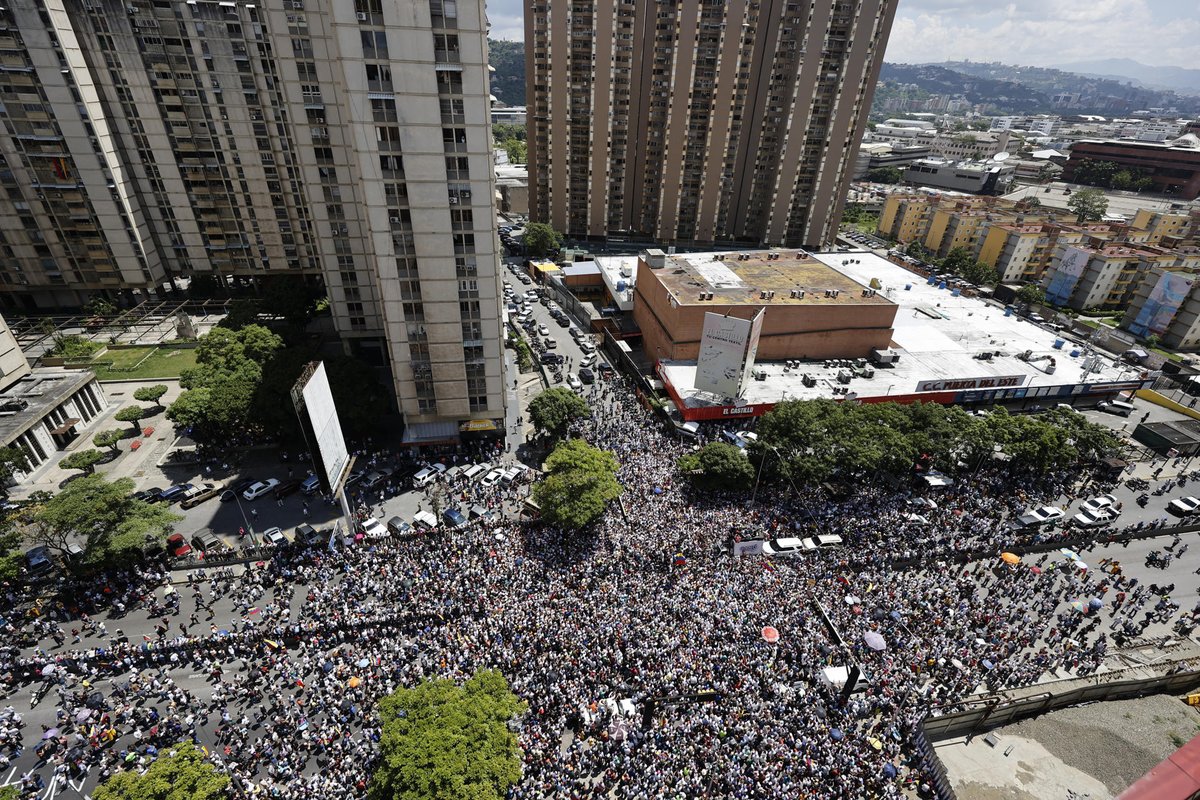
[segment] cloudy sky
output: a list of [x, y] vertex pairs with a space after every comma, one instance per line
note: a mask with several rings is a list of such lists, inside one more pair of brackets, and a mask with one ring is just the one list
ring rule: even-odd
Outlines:
[[[1200, 63], [1200, 0], [1014, 0], [998, 3], [981, 0], [901, 0], [886, 55], [888, 61], [912, 63], [952, 60], [1001, 61], [1012, 64], [1041, 66], [1108, 58], [1130, 58], [1147, 64], [1194, 67]], [[523, 40], [522, 0], [487, 0], [493, 38]]]

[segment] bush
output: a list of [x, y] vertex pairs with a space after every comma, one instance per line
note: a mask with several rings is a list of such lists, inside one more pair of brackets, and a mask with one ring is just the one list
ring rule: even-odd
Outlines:
[[60, 357], [70, 360], [85, 360], [104, 347], [101, 343], [91, 341], [77, 335], [67, 335], [55, 334], [54, 339], [54, 345], [46, 354], [50, 356]]

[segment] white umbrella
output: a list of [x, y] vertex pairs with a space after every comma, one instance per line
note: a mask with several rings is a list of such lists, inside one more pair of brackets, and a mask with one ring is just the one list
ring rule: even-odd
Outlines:
[[881, 651], [887, 648], [886, 641], [882, 635], [874, 631], [869, 631], [863, 634], [863, 639], [867, 646], [876, 651]]

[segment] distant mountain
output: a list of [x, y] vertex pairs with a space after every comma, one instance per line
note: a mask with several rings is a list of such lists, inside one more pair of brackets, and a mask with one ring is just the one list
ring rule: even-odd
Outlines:
[[1034, 113], [1050, 110], [1051, 100], [1046, 94], [1015, 81], [970, 75], [936, 64], [909, 65], [885, 62], [880, 75], [881, 86], [876, 91], [876, 103], [885, 100], [891, 93], [883, 84], [916, 86], [921, 91], [930, 94], [961, 96], [971, 103], [994, 107], [998, 111], [1021, 113]]
[[504, 103], [511, 106], [522, 106], [526, 105], [525, 58], [524, 43], [489, 39], [489, 63], [495, 70], [491, 77], [491, 94]]
[[1148, 87], [1170, 89], [1183, 94], [1200, 95], [1200, 69], [1191, 69], [1169, 66], [1150, 66], [1128, 58], [1111, 58], [1057, 65], [1059, 69], [1082, 74], [1135, 82]]

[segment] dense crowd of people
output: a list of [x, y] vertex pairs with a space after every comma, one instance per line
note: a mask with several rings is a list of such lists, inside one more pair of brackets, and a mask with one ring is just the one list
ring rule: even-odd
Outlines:
[[[1084, 568], [1079, 553], [1050, 552], [1012, 565], [997, 557], [1011, 537], [1004, 520], [1031, 504], [1079, 491], [1077, 475], [1013, 476], [999, 462], [935, 493], [865, 484], [840, 501], [823, 489], [772, 485], [756, 492], [696, 493], [682, 483], [673, 462], [697, 443], [673, 437], [619, 380], [589, 388], [592, 416], [573, 431], [616, 454], [625, 496], [591, 530], [578, 535], [516, 518], [529, 478], [484, 489], [465, 480], [427, 491], [426, 508], [446, 497], [506, 512], [499, 520], [415, 538], [342, 543], [333, 549], [291, 547], [240, 572], [215, 570], [172, 586], [166, 568], [115, 573], [63, 593], [63, 602], [36, 604], [10, 586], [2, 602], [0, 669], [6, 688], [32, 687], [34, 703], [56, 703], [56, 725], [31, 731], [13, 706], [0, 713], [0, 758], [10, 764], [36, 746], [38, 766], [20, 775], [16, 784], [32, 793], [51, 780], [89, 780], [144, 766], [174, 742], [189, 738], [206, 747], [240, 795], [294, 799], [364, 797], [381, 736], [374, 708], [383, 695], [433, 676], [463, 681], [480, 668], [497, 668], [530, 709], [518, 722], [524, 766], [512, 798], [899, 798], [906, 787], [929, 794], [910, 735], [923, 714], [952, 711], [976, 691], [1026, 686], [1049, 676], [1088, 675], [1100, 666], [1113, 636], [1135, 636], [1153, 621], [1169, 621], [1178, 610], [1159, 587], [1139, 586], [1114, 560]], [[836, 532], [844, 545], [790, 559], [732, 556], [734, 541]], [[380, 450], [359, 456], [369, 466], [394, 464], [396, 456]], [[992, 558], [961, 564], [962, 552], [992, 552]], [[134, 619], [154, 635], [126, 636]], [[474, 457], [502, 457], [493, 447]]]

